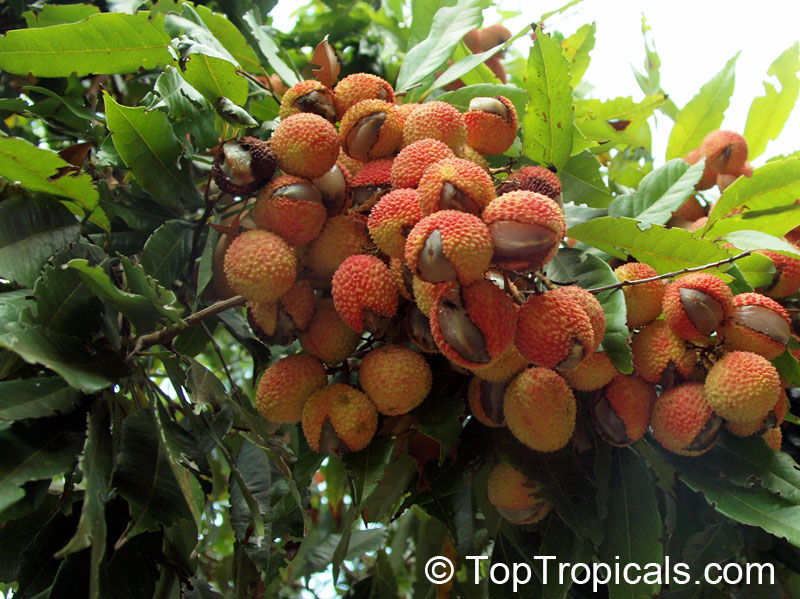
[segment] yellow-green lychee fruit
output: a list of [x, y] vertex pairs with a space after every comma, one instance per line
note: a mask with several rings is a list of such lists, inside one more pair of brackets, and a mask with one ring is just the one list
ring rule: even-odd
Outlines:
[[715, 412], [727, 420], [737, 422], [751, 421], [764, 417], [784, 392], [778, 372], [772, 364], [762, 356], [751, 352], [735, 351], [723, 356], [709, 371], [705, 381], [705, 389], [709, 404]]
[[259, 228], [264, 228], [278, 234], [292, 246], [299, 246], [307, 244], [319, 234], [327, 217], [327, 212], [322, 202], [322, 197], [318, 189], [308, 180], [290, 175], [283, 175], [275, 179], [259, 192], [252, 215]]
[[708, 402], [703, 384], [696, 382], [686, 382], [665, 390], [656, 400], [653, 406], [651, 418], [651, 427], [656, 440], [665, 448], [674, 453], [685, 456], [699, 456], [711, 449], [716, 442], [722, 427], [723, 419], [715, 413]]
[[413, 274], [431, 283], [459, 281], [463, 285], [481, 279], [490, 263], [493, 251], [491, 235], [487, 226], [477, 217], [468, 213], [454, 210], [443, 210], [421, 219], [408, 234], [404, 251], [406, 263]]
[[596, 352], [586, 357], [573, 369], [562, 374], [570, 387], [576, 390], [585, 392], [598, 390], [606, 385], [619, 374], [616, 368], [606, 353], [607, 352]]
[[387, 265], [375, 256], [361, 254], [346, 258], [337, 269], [332, 278], [332, 294], [335, 306], [343, 321], [354, 330], [360, 333], [368, 331], [374, 334], [382, 334], [397, 310], [398, 300], [398, 292], [392, 275]]
[[556, 451], [566, 446], [574, 433], [577, 407], [574, 395], [562, 377], [554, 371], [547, 368], [532, 367], [524, 371], [512, 380], [504, 396], [504, 411], [507, 425], [516, 438], [525, 445], [537, 451], [546, 452]]
[[339, 315], [331, 298], [323, 298], [316, 303], [313, 316], [307, 328], [299, 334], [300, 343], [303, 349], [328, 364], [337, 364], [349, 357], [355, 351], [361, 335], [345, 324]]
[[403, 130], [403, 145], [409, 145], [413, 142], [428, 138], [435, 139], [443, 142], [456, 154], [460, 153], [467, 140], [467, 130], [464, 116], [453, 106], [441, 101], [429, 101], [421, 104], [407, 116]]
[[595, 343], [591, 351], [593, 352], [598, 348], [604, 337], [606, 325], [605, 313], [602, 306], [594, 294], [579, 286], [576, 285], [558, 286], [550, 292], [555, 297], [565, 296], [576, 300], [581, 306], [587, 314], [592, 325]]
[[458, 210], [479, 216], [495, 197], [494, 185], [489, 174], [474, 163], [460, 158], [447, 158], [430, 165], [421, 178], [418, 187], [418, 198], [422, 215], [427, 216], [440, 210]]
[[511, 523], [519, 525], [532, 524], [542, 520], [550, 510], [550, 504], [536, 496], [541, 488], [540, 483], [528, 477], [520, 470], [506, 461], [501, 461], [492, 469], [487, 482], [487, 489], [489, 501], [497, 510], [500, 515]]
[[513, 104], [509, 99], [501, 96], [493, 97], [476, 97], [470, 100], [468, 111], [464, 114], [464, 118], [468, 133], [467, 144], [474, 149], [482, 154], [490, 155], [501, 154], [510, 148], [516, 138], [518, 123], [516, 110]]
[[370, 236], [381, 251], [391, 258], [403, 260], [407, 235], [422, 217], [415, 189], [395, 189], [381, 198], [374, 206], [370, 212], [367, 223]]
[[364, 220], [356, 215], [339, 215], [330, 218], [326, 221], [320, 234], [313, 240], [309, 246], [307, 257], [307, 265], [313, 273], [323, 278], [330, 278], [342, 262], [349, 256], [363, 253], [369, 248], [371, 244]]
[[389, 82], [375, 75], [367, 73], [356, 73], [348, 76], [338, 82], [334, 89], [334, 95], [338, 119], [342, 118], [348, 110], [363, 100], [375, 99], [394, 104], [395, 100], [394, 90]]
[[244, 232], [234, 239], [225, 254], [224, 268], [227, 281], [237, 294], [241, 295], [250, 301], [265, 303], [274, 302], [289, 289], [294, 282], [296, 274], [296, 257], [290, 246], [280, 237], [272, 232], [257, 229]]
[[351, 157], [362, 162], [384, 158], [391, 156], [402, 146], [403, 124], [395, 105], [381, 100], [372, 99], [362, 101], [350, 108], [342, 117], [339, 130], [342, 148]]
[[467, 391], [468, 404], [473, 416], [484, 425], [493, 428], [502, 427], [506, 425], [503, 407], [503, 399], [510, 380], [491, 382], [475, 376], [470, 380]]
[[743, 293], [733, 297], [732, 315], [725, 325], [722, 332], [726, 349], [754, 352], [770, 360], [775, 359], [784, 352], [791, 334], [791, 321], [788, 313], [780, 304], [768, 297], [757, 293]]
[[379, 413], [390, 415], [405, 414], [422, 403], [430, 391], [432, 384], [432, 372], [425, 358], [413, 350], [397, 345], [386, 345], [372, 351], [363, 358], [359, 371], [359, 384], [375, 405]]
[[483, 220], [491, 231], [493, 242], [493, 263], [505, 269], [517, 271], [526, 271], [537, 270], [547, 263], [556, 255], [560, 243], [566, 233], [566, 222], [562, 212], [553, 200], [535, 192], [520, 190], [506, 193], [493, 200], [483, 212]]
[[741, 422], [727, 421], [726, 426], [727, 430], [736, 436], [745, 437], [757, 434], [762, 434], [773, 428], [779, 427], [783, 423], [788, 412], [788, 399], [785, 393], [781, 393], [772, 409], [762, 418], [747, 422]]
[[421, 139], [410, 144], [403, 148], [395, 158], [391, 169], [391, 183], [394, 188], [416, 188], [426, 170], [432, 165], [441, 160], [455, 157], [453, 151], [444, 143], [435, 139]]
[[311, 394], [327, 385], [327, 376], [322, 363], [315, 357], [304, 354], [295, 354], [279, 360], [266, 369], [259, 379], [256, 394], [256, 405], [260, 413], [266, 420], [277, 423], [295, 423], [301, 420], [304, 404]]
[[377, 411], [366, 394], [348, 385], [336, 382], [313, 393], [307, 400], [302, 413], [302, 428], [309, 446], [318, 453], [341, 456], [346, 453], [360, 451], [368, 446], [377, 429]]
[[500, 358], [488, 365], [470, 369], [475, 375], [484, 380], [491, 382], [496, 382], [507, 381], [529, 366], [529, 360], [520, 353], [513, 342], [506, 351], [502, 354]]
[[595, 394], [590, 409], [592, 420], [600, 436], [609, 444], [620, 447], [630, 445], [643, 437], [650, 423], [652, 407], [657, 395], [653, 385], [636, 376], [628, 375], [618, 375], [604, 388]]
[[247, 302], [247, 309], [248, 321], [255, 335], [263, 342], [268, 345], [288, 345], [297, 337], [298, 333], [307, 327], [313, 315], [315, 300], [314, 291], [309, 281], [305, 280], [295, 281], [292, 286], [277, 302], [265, 303]]
[[330, 122], [315, 114], [302, 112], [292, 115], [281, 121], [273, 133], [269, 141], [270, 148], [276, 157], [279, 168], [285, 173], [309, 179], [313, 179], [322, 176], [334, 166], [339, 155], [340, 147], [339, 136], [335, 128]]
[[[623, 287], [625, 301], [627, 313], [627, 326], [632, 329], [640, 327], [658, 318], [662, 311], [662, 304], [665, 291], [665, 285], [662, 279]], [[645, 279], [658, 276], [657, 271], [645, 263], [631, 262], [620, 266], [614, 270], [614, 274], [621, 282]]]
[[697, 370], [697, 356], [696, 351], [688, 346], [686, 342], [676, 335], [664, 320], [655, 320], [642, 328], [634, 334], [631, 346], [636, 373], [646, 381], [666, 387], [672, 387], [675, 383], [693, 378]]
[[315, 114], [333, 123], [337, 122], [336, 110], [334, 102], [334, 93], [320, 82], [316, 80], [303, 80], [293, 86], [282, 96], [279, 111], [279, 118], [284, 119], [290, 116], [302, 112]]
[[444, 283], [430, 283], [417, 276], [412, 274], [412, 287], [413, 297], [418, 309], [427, 317], [430, 317], [431, 311], [437, 292], [437, 286]]
[[730, 315], [732, 307], [732, 293], [722, 279], [709, 273], [692, 273], [677, 278], [667, 286], [662, 303], [662, 309], [667, 323], [676, 334], [683, 339], [694, 342], [705, 342], [715, 331], [719, 330], [724, 322]]

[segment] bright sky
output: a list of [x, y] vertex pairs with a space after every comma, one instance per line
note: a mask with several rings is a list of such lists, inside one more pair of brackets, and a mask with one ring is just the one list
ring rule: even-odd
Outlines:
[[[692, 0], [585, 0], [581, 4], [552, 19], [550, 27], [569, 35], [586, 23], [597, 21], [596, 43], [585, 79], [595, 86], [592, 97], [604, 99], [620, 96], [643, 97], [631, 70], [631, 64], [641, 70], [644, 58], [644, 49], [641, 31], [641, 14], [645, 14], [652, 29], [651, 35], [662, 62], [661, 85], [680, 108], [738, 51], [742, 51], [736, 65], [736, 87], [722, 127], [743, 133], [749, 106], [753, 98], [764, 93], [763, 83], [770, 65], [780, 54], [798, 40], [797, 22], [800, 17], [800, 1], [792, 0]], [[560, 8], [567, 0], [496, 0], [500, 10], [520, 12], [519, 16], [507, 20], [503, 23], [514, 33], [546, 12]], [[772, 141], [756, 164], [760, 166], [767, 157], [800, 151], [800, 108], [796, 108], [778, 140]], [[279, 30], [290, 31], [292, 27], [291, 13], [299, 6], [297, 0], [281, 0], [271, 13]], [[657, 163], [663, 161], [671, 120], [660, 118], [664, 126], [655, 132], [653, 148]], [[484, 23], [488, 25], [502, 20], [495, 8], [484, 12]], [[527, 43], [525, 37], [517, 43]]]

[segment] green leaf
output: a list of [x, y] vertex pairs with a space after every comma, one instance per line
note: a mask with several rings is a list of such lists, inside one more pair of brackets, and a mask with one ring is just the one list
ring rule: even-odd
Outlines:
[[[704, 239], [698, 239], [689, 232], [678, 228], [668, 229], [659, 225], [652, 225], [643, 229], [638, 221], [627, 218], [603, 217], [568, 229], [567, 235], [623, 259], [630, 255], [639, 261], [648, 264], [661, 274], [702, 266], [732, 257], [737, 254]], [[736, 263], [754, 288], [770, 284], [773, 276], [771, 261], [765, 256], [755, 254], [739, 260]], [[706, 270], [728, 281], [733, 279], [727, 272], [731, 265], [724, 265]]]
[[569, 64], [570, 78], [570, 85], [574, 89], [582, 79], [590, 63], [590, 53], [595, 46], [596, 22], [582, 26], [572, 35], [562, 41], [561, 44], [562, 50]]
[[460, 397], [454, 394], [449, 396], [439, 397], [434, 401], [430, 401], [431, 397], [413, 412], [418, 415], [419, 421], [413, 425], [416, 430], [438, 442], [440, 449], [439, 463], [443, 463], [445, 457], [456, 444], [462, 429], [460, 418], [463, 413], [464, 406]]
[[180, 489], [171, 470], [166, 453], [160, 442], [151, 409], [141, 409], [123, 420], [119, 452], [116, 457], [116, 465], [114, 470], [112, 483], [122, 497], [128, 502], [132, 521], [125, 535], [128, 539], [138, 533], [158, 529], [160, 525], [168, 525], [191, 517], [190, 513]]
[[90, 74], [119, 74], [134, 73], [140, 69], [150, 69], [173, 61], [169, 51], [170, 41], [162, 26], [163, 18], [159, 16], [151, 21], [147, 12], [141, 12], [135, 15], [116, 13], [95, 14], [80, 22], [31, 29], [13, 30], [0, 39], [0, 70], [19, 75], [31, 74], [37, 77], [66, 77], [73, 73], [82, 76]]
[[41, 418], [71, 411], [77, 404], [81, 397], [80, 393], [68, 385], [65, 380], [59, 377], [39, 377], [35, 378], [0, 382], [0, 420], [9, 421], [31, 418]]
[[786, 379], [792, 386], [800, 387], [800, 364], [796, 358], [789, 352], [784, 352], [782, 355], [772, 361], [782, 378]]
[[764, 81], [765, 95], [754, 99], [749, 110], [744, 132], [748, 148], [748, 159], [752, 160], [762, 154], [766, 148], [768, 141], [776, 139], [780, 134], [791, 113], [794, 108], [800, 94], [800, 81], [797, 76], [800, 71], [800, 43], [795, 43], [778, 57], [771, 65], [768, 71], [768, 75], [776, 77], [781, 86], [781, 92], [777, 91], [772, 83]]
[[198, 52], [189, 54], [183, 75], [187, 82], [203, 95], [208, 102], [213, 103], [220, 97], [227, 97], [237, 105], [241, 106], [247, 101], [249, 86], [247, 79], [240, 75], [236, 66], [227, 60]]
[[97, 207], [99, 194], [94, 187], [90, 176], [85, 173], [76, 174], [67, 171], [72, 167], [55, 152], [37, 147], [20, 138], [0, 138], [0, 176], [11, 183], [18, 182], [20, 186], [31, 191], [37, 191], [68, 198], [75, 202], [85, 210], [92, 211]]
[[288, 64], [279, 56], [279, 48], [269, 33], [268, 28], [259, 24], [257, 19], [253, 11], [249, 11], [243, 16], [243, 21], [247, 24], [260, 52], [264, 55], [269, 65], [279, 76], [286, 86], [291, 87], [301, 80], [294, 69], [294, 65]]
[[690, 582], [683, 586], [672, 581], [669, 587], [679, 593], [683, 589], [689, 590], [697, 586], [691, 581], [702, 580], [706, 567], [710, 564], [723, 564], [734, 557], [743, 547], [742, 537], [730, 522], [722, 522], [710, 526], [689, 536], [681, 552], [681, 560], [688, 565], [689, 569]]
[[221, 14], [215, 13], [205, 6], [197, 5], [193, 8], [210, 32], [219, 42], [236, 60], [243, 69], [252, 73], [260, 73], [262, 69], [258, 58], [255, 52], [250, 46], [244, 36], [235, 25]]
[[394, 439], [386, 438], [373, 441], [362, 451], [345, 455], [342, 460], [346, 470], [353, 481], [355, 493], [353, 499], [355, 505], [361, 505], [362, 501], [377, 488], [378, 482], [383, 475], [386, 466], [390, 461], [394, 448]]
[[443, 6], [437, 10], [426, 38], [407, 51], [398, 75], [395, 89], [399, 91], [407, 90], [420, 83], [443, 65], [466, 33], [480, 25], [482, 21], [481, 12], [488, 4], [486, 0], [459, 0], [456, 6]]
[[[485, 62], [476, 65], [470, 70], [463, 74], [459, 79], [463, 86], [483, 84], [501, 84], [500, 80], [492, 71]], [[473, 55], [463, 40], [456, 46], [451, 58], [453, 62], [452, 66]], [[440, 87], [435, 82], [432, 87]], [[427, 91], [422, 95], [428, 95]]]
[[671, 218], [672, 212], [678, 209], [694, 192], [694, 186], [702, 177], [705, 161], [701, 160], [696, 164], [691, 166], [681, 159], [674, 159], [650, 173], [643, 178], [637, 191], [632, 194], [619, 196], [609, 205], [609, 216], [624, 216], [655, 224], [664, 224]]
[[4, 456], [0, 464], [0, 511], [4, 510], [23, 497], [25, 493], [20, 486], [29, 481], [51, 478], [72, 469], [75, 457], [80, 452], [83, 442], [83, 417], [78, 416], [67, 419], [59, 417], [37, 420], [33, 422], [15, 423], [9, 428], [0, 431], [0, 455]]
[[45, 27], [67, 23], [73, 23], [84, 19], [100, 12], [100, 9], [96, 6], [88, 4], [75, 4], [67, 5], [45, 4], [37, 11], [28, 10], [22, 14], [29, 28]]
[[589, 139], [598, 141], [611, 147], [621, 146], [642, 147], [649, 150], [651, 143], [651, 133], [647, 120], [666, 99], [662, 94], [645, 97], [642, 102], [637, 103], [630, 97], [620, 97], [604, 101], [598, 100], [575, 100], [575, 123], [580, 132]]
[[[601, 560], [607, 564], [612, 564], [618, 559], [621, 564], [638, 563], [644, 572], [646, 564], [652, 563], [661, 564], [664, 554], [661, 538], [662, 534], [661, 519], [653, 485], [650, 480], [645, 463], [632, 451], [624, 449], [618, 453], [615, 471], [615, 482], [606, 525], [605, 541], [600, 550]], [[609, 599], [634, 598], [649, 598], [658, 592], [661, 584], [649, 584], [643, 581], [635, 585], [629, 585], [622, 581], [613, 582], [613, 576], [609, 586]]]
[[147, 274], [158, 280], [160, 284], [166, 287], [170, 287], [187, 266], [187, 262], [191, 251], [193, 227], [184, 221], [172, 220], [167, 222], [156, 230], [146, 243], [141, 255], [141, 264]]
[[73, 215], [57, 202], [39, 197], [15, 196], [0, 203], [0, 271], [4, 278], [31, 288], [38, 277], [45, 261], [59, 250], [78, 240], [80, 233], [80, 225]]
[[544, 166], [554, 165], [559, 170], [567, 163], [571, 154], [573, 139], [573, 120], [572, 89], [570, 85], [569, 65], [564, 57], [560, 47], [549, 35], [539, 31], [533, 46], [530, 51], [525, 72], [525, 81], [529, 99], [527, 111], [523, 119], [523, 139], [522, 150], [525, 155]]
[[729, 60], [723, 69], [701, 88], [699, 92], [690, 100], [680, 113], [672, 129], [669, 139], [666, 154], [666, 160], [682, 157], [691, 150], [700, 146], [706, 135], [721, 125], [734, 88], [735, 76], [735, 65], [739, 52]]
[[6, 333], [0, 336], [0, 346], [13, 352], [29, 363], [42, 365], [58, 373], [74, 388], [90, 393], [106, 388], [119, 382], [128, 372], [118, 355], [102, 348], [92, 347], [79, 338], [50, 331], [38, 325], [25, 325], [18, 323], [7, 323]]
[[541, 23], [545, 21], [554, 16], [560, 15], [565, 12], [569, 9], [581, 3], [584, 0], [570, 0], [559, 8], [545, 13], [539, 18], [538, 22]]
[[406, 52], [424, 40], [429, 34], [433, 20], [437, 10], [442, 7], [455, 5], [457, 0], [442, 0], [439, 4], [425, 0], [411, 0], [411, 24], [409, 28], [409, 37]]
[[175, 135], [167, 116], [159, 111], [147, 112], [144, 107], [132, 108], [120, 105], [106, 92], [103, 93], [109, 128], [115, 148], [140, 185], [162, 204], [174, 209], [180, 207], [181, 201], [198, 203], [200, 199], [199, 192], [192, 184], [189, 169], [178, 161], [184, 149]]
[[754, 171], [752, 177], [740, 177], [726, 189], [710, 213], [708, 222], [700, 234], [704, 236], [711, 232], [716, 237], [724, 236], [731, 232], [739, 230], [756, 230], [778, 237], [782, 236], [800, 224], [800, 212], [797, 208], [796, 201], [800, 196], [800, 158], [789, 158], [768, 163]]
[[169, 64], [158, 77], [154, 85], [154, 90], [160, 99], [151, 107], [156, 108], [164, 107], [169, 115], [175, 119], [196, 119], [199, 110], [208, 106], [203, 96], [182, 77], [179, 70]]
[[610, 192], [601, 171], [601, 164], [591, 152], [584, 151], [579, 154], [572, 156], [564, 166], [559, 170], [558, 175], [562, 183], [563, 189], [562, 193], [565, 200], [595, 208], [606, 208], [611, 201]]
[[397, 459], [390, 462], [386, 467], [382, 475], [378, 480], [376, 487], [365, 500], [361, 502], [360, 508], [365, 522], [379, 522], [392, 513], [393, 509], [405, 493], [408, 485], [417, 472], [416, 462], [409, 454], [404, 453]]
[[[555, 281], [576, 281], [577, 285], [586, 289], [596, 288], [619, 283], [608, 263], [593, 255], [571, 248], [562, 248], [554, 258], [545, 267], [545, 273]], [[629, 374], [633, 372], [632, 354], [628, 342], [630, 332], [626, 325], [626, 307], [624, 295], [621, 289], [613, 289], [596, 295], [603, 308], [606, 319], [606, 332], [601, 344], [619, 372]]]
[[513, 103], [518, 115], [524, 114], [527, 101], [527, 93], [523, 90], [516, 86], [508, 84], [477, 84], [466, 86], [456, 90], [443, 93], [435, 99], [446, 102], [454, 106], [463, 112], [467, 111], [471, 100], [476, 97], [486, 97], [503, 96], [509, 99]]
[[800, 249], [796, 246], [782, 239], [762, 232], [756, 231], [741, 230], [732, 232], [726, 235], [724, 239], [732, 244], [740, 250], [753, 250], [762, 249], [771, 250], [791, 257], [800, 258]]

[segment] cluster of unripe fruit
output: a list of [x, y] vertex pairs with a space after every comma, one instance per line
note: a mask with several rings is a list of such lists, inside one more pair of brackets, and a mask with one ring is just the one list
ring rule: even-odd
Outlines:
[[[272, 423], [301, 423], [307, 442], [316, 451], [338, 455], [367, 447], [378, 429], [379, 416], [398, 417], [421, 405], [431, 390], [433, 375], [425, 354], [443, 354], [455, 369], [471, 376], [466, 400], [473, 418], [490, 427], [507, 427], [524, 446], [547, 453], [567, 446], [574, 432], [578, 405], [574, 391], [585, 392], [598, 433], [610, 443], [621, 447], [640, 439], [651, 425], [657, 439], [669, 450], [697, 456], [714, 443], [724, 418], [735, 434], [756, 434], [781, 421], [786, 408], [782, 385], [770, 359], [784, 350], [789, 334], [789, 317], [780, 305], [759, 293], [733, 297], [722, 279], [704, 273], [681, 277], [665, 289], [662, 280], [625, 288], [637, 374], [620, 375], [604, 352], [597, 352], [605, 333], [605, 313], [593, 294], [577, 286], [559, 286], [541, 293], [535, 273], [555, 256], [566, 232], [560, 181], [552, 171], [536, 166], [521, 167], [496, 186], [483, 155], [504, 153], [514, 141], [518, 124], [515, 106], [503, 97], [473, 99], [466, 114], [441, 101], [398, 105], [391, 84], [378, 77], [362, 73], [345, 77], [332, 91], [317, 81], [299, 82], [282, 96], [279, 124], [268, 143], [250, 137], [222, 144], [213, 173], [221, 190], [256, 200], [248, 215], [237, 223], [253, 227], [219, 243], [224, 255], [224, 277], [219, 287], [245, 297], [252, 330], [269, 345], [287, 345], [298, 338], [303, 352], [280, 359], [266, 370], [258, 382], [256, 401], [261, 414]], [[540, 520], [549, 507], [534, 496], [538, 483], [504, 460], [490, 475], [489, 497], [509, 520], [520, 523]], [[620, 280], [642, 279], [657, 274], [645, 265], [632, 263], [617, 269]], [[331, 383], [333, 372], [345, 373]]]

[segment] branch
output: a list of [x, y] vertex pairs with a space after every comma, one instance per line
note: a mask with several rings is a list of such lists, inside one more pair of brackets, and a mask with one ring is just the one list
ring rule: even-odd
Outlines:
[[604, 291], [630, 286], [636, 285], [673, 277], [682, 274], [701, 271], [727, 264], [731, 264], [737, 260], [741, 259], [750, 255], [752, 251], [748, 250], [732, 257], [708, 264], [696, 267], [687, 268], [643, 279], [622, 281], [618, 283], [588, 290], [590, 293], [597, 294]]

